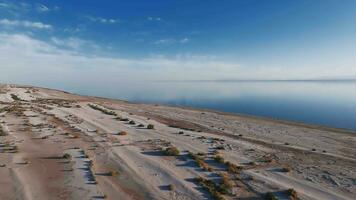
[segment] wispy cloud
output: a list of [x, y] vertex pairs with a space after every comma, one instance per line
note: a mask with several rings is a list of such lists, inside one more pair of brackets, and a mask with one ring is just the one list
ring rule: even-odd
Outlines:
[[46, 5], [42, 4], [35, 4], [34, 6], [37, 12], [44, 13], [50, 12], [53, 11], [58, 11], [60, 9], [59, 6], [56, 6], [50, 7]]
[[[64, 43], [75, 48], [82, 45], [82, 41], [78, 39], [59, 40], [55, 39], [49, 42], [39, 40], [27, 35], [21, 34], [12, 34], [0, 33], [0, 51], [2, 67], [0, 69], [0, 79], [13, 81], [22, 80], [32, 81], [35, 79], [48, 79], [48, 81], [70, 81], [68, 82], [78, 81], [78, 75], [81, 74], [80, 82], [92, 82], [92, 84], [103, 82], [121, 80], [131, 81], [138, 80], [161, 80], [163, 76], [168, 79], [196, 79], [198, 76], [205, 79], [217, 77], [225, 77], [238, 72], [240, 66], [235, 63], [228, 63], [211, 59], [206, 59], [202, 60], [198, 58], [188, 56], [169, 58], [162, 56], [157, 57], [135, 58], [126, 58], [118, 56], [114, 57], [101, 56], [93, 54], [86, 55], [72, 50], [66, 50], [53, 43], [63, 44]], [[37, 76], [41, 74], [44, 76]]]
[[190, 40], [187, 38], [177, 39], [171, 38], [167, 38], [165, 39], [161, 39], [153, 42], [153, 44], [158, 45], [164, 45], [179, 44], [184, 44], [189, 42]]
[[49, 9], [46, 5], [41, 4], [37, 4], [36, 6], [36, 10], [39, 12], [49, 12], [50, 11], [50, 7]]
[[104, 24], [115, 24], [119, 22], [119, 20], [118, 19], [108, 18], [98, 17], [90, 16], [86, 16], [86, 18], [93, 22], [96, 22]]
[[0, 11], [16, 16], [20, 15], [27, 12], [31, 10], [32, 5], [24, 2], [7, 1], [5, 0], [0, 2]]
[[74, 37], [64, 38], [52, 37], [51, 40], [52, 44], [58, 47], [69, 48], [67, 49], [77, 50], [88, 49], [99, 50], [100, 48], [99, 46], [94, 43], [94, 42], [78, 38]]
[[150, 17], [152, 16], [146, 18], [148, 19], [146, 20], [151, 21], [160, 21], [163, 19], [159, 17]]
[[12, 26], [21, 27], [37, 29], [51, 29], [53, 28], [52, 25], [41, 23], [43, 22], [38, 22], [28, 21], [24, 20], [24, 21], [17, 20], [1, 19], [0, 21], [0, 25], [7, 26]]
[[289, 68], [268, 66], [254, 67], [250, 67], [242, 66], [236, 62], [232, 61], [222, 60], [214, 56], [201, 56], [192, 54], [180, 55], [169, 57], [162, 55], [152, 56], [140, 58], [127, 58], [117, 55], [114, 57], [88, 53], [87, 49], [92, 48], [88, 42], [79, 38], [53, 38], [48, 42], [36, 39], [31, 36], [23, 34], [18, 34], [0, 33], [0, 59], [1, 63], [0, 74], [0, 80], [5, 81], [31, 84], [40, 82], [45, 84], [56, 83], [60, 83], [75, 84], [79, 83], [94, 86], [102, 83], [113, 85], [118, 84], [123, 81], [162, 80], [162, 76], [166, 80], [194, 80], [198, 79], [202, 80], [223, 79], [282, 79], [314, 78], [316, 75], [320, 76], [341, 75], [347, 73], [352, 74], [356, 74], [356, 68], [345, 65], [337, 67], [313, 66], [301, 66], [297, 68]]

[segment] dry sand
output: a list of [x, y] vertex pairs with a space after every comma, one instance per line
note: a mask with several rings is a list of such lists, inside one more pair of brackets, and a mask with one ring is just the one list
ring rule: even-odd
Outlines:
[[[43, 200], [68, 199], [175, 199], [179, 200], [202, 199], [267, 199], [267, 194], [278, 199], [294, 199], [349, 200], [356, 199], [356, 134], [350, 131], [222, 113], [195, 109], [131, 103], [122, 101], [92, 97], [85, 97], [60, 91], [26, 86], [0, 85], [0, 195], [0, 199], [8, 200], [17, 199]], [[181, 152], [175, 156], [169, 156], [164, 153], [168, 147], [175, 147]], [[205, 188], [196, 180], [200, 176], [211, 189]], [[154, 125], [154, 129], [147, 129], [148, 124]], [[222, 185], [222, 176], [225, 181]]]

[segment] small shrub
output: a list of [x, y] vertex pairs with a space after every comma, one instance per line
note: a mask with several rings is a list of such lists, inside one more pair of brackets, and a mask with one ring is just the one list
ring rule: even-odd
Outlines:
[[240, 173], [240, 171], [244, 168], [240, 166], [238, 166], [232, 163], [227, 161], [227, 162], [224, 163], [228, 166], [227, 167], [228, 172], [238, 174], [236, 173]]
[[277, 200], [277, 199], [273, 193], [269, 192], [267, 192], [265, 196], [265, 199], [268, 200]]
[[127, 132], [123, 131], [121, 131], [117, 134], [122, 136], [127, 135]]
[[291, 200], [294, 200], [298, 198], [297, 196], [297, 192], [293, 189], [291, 189], [293, 188], [289, 189], [288, 188], [287, 193]]
[[233, 186], [232, 183], [229, 178], [227, 174], [223, 173], [221, 173], [220, 176], [221, 176], [220, 185], [221, 185], [220, 188], [220, 192], [224, 194], [227, 194], [229, 190], [231, 190]]
[[252, 161], [247, 164], [254, 166], [256, 165], [256, 163]]
[[110, 176], [115, 176], [119, 175], [119, 172], [114, 170], [112, 171], [111, 171], [107, 174]]
[[129, 124], [134, 125], [136, 124], [135, 121], [131, 120], [129, 123]]
[[284, 143], [285, 145], [289, 145], [289, 143], [287, 142]]
[[100, 107], [97, 105], [92, 104], [88, 104], [88, 106], [95, 110], [101, 111], [103, 113], [107, 115], [111, 115], [116, 116], [118, 115], [113, 111], [108, 110], [104, 108]]
[[65, 153], [62, 157], [65, 159], [71, 159], [71, 155], [67, 153]]
[[21, 99], [15, 94], [11, 94], [11, 98], [15, 101], [20, 101]]
[[180, 152], [176, 147], [170, 147], [166, 148], [164, 152], [165, 152], [166, 155], [171, 156], [177, 156], [181, 153]]
[[6, 136], [6, 134], [1, 125], [0, 126], [0, 136]]
[[219, 163], [224, 163], [224, 158], [221, 156], [220, 155], [216, 155], [214, 158], [215, 161]]
[[213, 198], [213, 199], [218, 200], [225, 200], [225, 199], [220, 192], [221, 190], [213, 181], [205, 179], [201, 177], [198, 177], [194, 179], [198, 184], [208, 191]]
[[139, 124], [138, 126], [139, 128], [143, 128], [145, 126], [143, 124]]
[[154, 129], [154, 125], [152, 124], [148, 124], [147, 127], [147, 129]]
[[172, 191], [176, 188], [175, 187], [173, 184], [169, 184], [168, 187], [169, 190]]
[[225, 147], [222, 145], [218, 146], [215, 148], [218, 150], [225, 150]]
[[288, 167], [283, 167], [281, 170], [281, 172], [283, 172], [287, 173], [291, 171], [292, 170]]

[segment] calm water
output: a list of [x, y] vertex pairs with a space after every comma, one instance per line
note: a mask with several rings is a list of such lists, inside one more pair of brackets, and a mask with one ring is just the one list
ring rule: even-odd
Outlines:
[[170, 104], [212, 109], [223, 111], [247, 114], [308, 123], [356, 130], [356, 81], [324, 81], [320, 82], [314, 81], [300, 82], [302, 81], [276, 82], [243, 82], [145, 82], [125, 84], [118, 84], [114, 87], [96, 87], [64, 88], [67, 90], [82, 94], [101, 96], [116, 98], [137, 102]]

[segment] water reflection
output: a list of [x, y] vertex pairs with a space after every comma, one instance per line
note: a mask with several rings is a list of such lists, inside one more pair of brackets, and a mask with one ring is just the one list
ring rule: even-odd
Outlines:
[[83, 94], [108, 97], [122, 99], [137, 102], [170, 104], [212, 109], [228, 112], [232, 112], [283, 119], [330, 126], [343, 128], [356, 129], [356, 81], [308, 81], [304, 82], [300, 81], [269, 81], [265, 82], [261, 81], [257, 82], [248, 81], [226, 82], [205, 82], [193, 81], [191, 82], [147, 82], [125, 83], [118, 84], [114, 86], [97, 87], [65, 88], [71, 91]]

